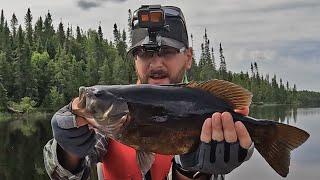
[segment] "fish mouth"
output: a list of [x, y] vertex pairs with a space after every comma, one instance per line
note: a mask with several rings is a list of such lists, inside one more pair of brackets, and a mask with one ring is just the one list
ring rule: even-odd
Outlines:
[[118, 120], [116, 119], [120, 119], [124, 116], [127, 115], [127, 112], [123, 112], [121, 113], [114, 114], [110, 114], [109, 113], [108, 118]]

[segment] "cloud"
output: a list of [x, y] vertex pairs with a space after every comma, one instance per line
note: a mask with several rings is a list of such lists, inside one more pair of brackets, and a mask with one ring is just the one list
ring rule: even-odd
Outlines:
[[95, 7], [99, 7], [101, 4], [100, 2], [94, 1], [81, 0], [77, 2], [77, 4], [80, 8], [84, 10], [88, 10]]
[[102, 3], [109, 2], [114, 2], [118, 3], [116, 2], [122, 3], [120, 2], [124, 2], [127, 0], [79, 0], [77, 3], [78, 7], [79, 7], [84, 10], [88, 10], [92, 8], [100, 7], [104, 4]]
[[239, 12], [252, 13], [257, 13], [264, 12], [264, 13], [268, 12], [270, 13], [278, 11], [295, 10], [308, 9], [312, 9], [320, 6], [320, 2], [318, 1], [311, 1], [307, 2], [303, 1], [298, 1], [294, 2], [285, 2], [272, 4], [268, 6], [261, 7], [253, 9], [244, 9]]
[[245, 71], [243, 72], [250, 71], [250, 63], [254, 61], [258, 63], [260, 74], [269, 74], [271, 78], [275, 73], [278, 78], [282, 78], [285, 81], [289, 81], [290, 85], [296, 84], [299, 90], [305, 89], [319, 91], [320, 89], [319, 78], [320, 58], [320, 53], [318, 50], [320, 47], [320, 41], [316, 40], [299, 40], [293, 41], [289, 40], [276, 43], [251, 43], [247, 45], [242, 45], [242, 48], [239, 48], [240, 44], [231, 46], [226, 49], [225, 53], [227, 64], [229, 69], [236, 72]]

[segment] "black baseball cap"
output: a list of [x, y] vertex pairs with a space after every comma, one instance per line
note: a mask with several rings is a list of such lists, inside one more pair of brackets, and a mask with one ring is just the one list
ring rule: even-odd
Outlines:
[[[167, 46], [172, 47], [178, 49], [189, 48], [188, 35], [186, 27], [185, 19], [182, 12], [180, 8], [173, 6], [158, 6], [164, 13], [164, 27], [157, 30], [156, 35], [155, 41], [152, 41], [150, 35], [150, 29], [146, 28], [140, 27], [138, 23], [138, 13], [141, 8], [140, 8], [134, 12], [131, 25], [132, 31], [132, 46], [128, 49], [128, 54], [131, 54], [136, 48], [141, 47], [149, 48], [150, 47], [156, 47]], [[140, 7], [146, 7], [145, 6]]]

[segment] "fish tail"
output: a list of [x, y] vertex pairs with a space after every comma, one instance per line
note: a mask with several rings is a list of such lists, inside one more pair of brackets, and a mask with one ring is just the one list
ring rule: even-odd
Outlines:
[[258, 151], [268, 163], [277, 173], [283, 177], [286, 177], [289, 171], [290, 159], [290, 152], [294, 149], [298, 147], [302, 144], [308, 139], [310, 135], [305, 131], [295, 127], [285, 124], [279, 123], [274, 121], [266, 120], [256, 120], [248, 116], [244, 117], [237, 116], [238, 120], [242, 121], [246, 127], [255, 145], [255, 147]]

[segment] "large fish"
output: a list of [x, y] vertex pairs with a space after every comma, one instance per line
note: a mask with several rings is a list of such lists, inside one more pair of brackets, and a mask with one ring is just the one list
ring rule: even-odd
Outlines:
[[289, 172], [290, 156], [290, 151], [298, 147], [308, 139], [309, 135], [307, 132], [292, 126], [268, 120], [258, 120], [248, 116], [244, 116], [233, 111], [251, 104], [252, 94], [247, 90], [239, 86], [229, 82], [221, 80], [208, 80], [210, 81], [199, 83], [193, 82], [185, 84], [165, 85], [151, 85], [147, 84], [139, 85], [116, 85], [106, 86], [100, 85], [89, 87], [80, 87], [79, 92], [80, 102], [79, 106], [86, 111], [81, 115], [93, 120], [92, 124], [111, 138], [138, 150], [137, 159], [140, 168], [147, 170], [151, 166], [152, 160], [152, 153], [172, 155], [188, 153], [194, 151], [199, 144], [201, 129], [205, 119], [209, 117], [216, 112], [230, 112], [234, 120], [243, 122], [249, 133], [255, 145], [255, 147], [263, 157], [276, 172], [285, 178]]

